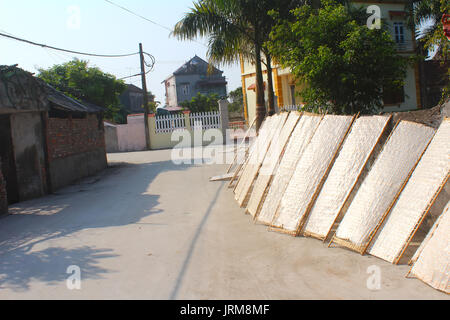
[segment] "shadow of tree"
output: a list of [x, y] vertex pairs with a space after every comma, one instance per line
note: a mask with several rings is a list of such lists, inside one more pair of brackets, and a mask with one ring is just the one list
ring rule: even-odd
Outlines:
[[140, 223], [143, 218], [156, 214], [162, 214], [164, 210], [155, 208], [159, 203], [159, 195], [149, 194], [148, 190], [150, 185], [158, 175], [164, 172], [186, 170], [192, 165], [176, 165], [171, 161], [163, 161], [138, 164], [128, 164], [108, 169], [96, 176], [64, 189], [55, 194], [10, 206], [10, 215], [0, 219], [0, 289], [27, 290], [30, 280], [35, 279], [51, 283], [67, 279], [66, 268], [70, 265], [77, 265], [81, 268], [84, 278], [97, 278], [110, 271], [96, 266], [101, 259], [117, 257], [112, 248], [92, 248], [88, 246], [79, 248], [51, 247], [39, 251], [38, 245], [57, 239], [70, 237], [75, 233], [87, 229], [117, 227]]
[[69, 274], [66, 273], [67, 267], [71, 265], [76, 265], [82, 270], [81, 279], [87, 278], [96, 279], [102, 278], [102, 274], [112, 272], [97, 265], [98, 260], [116, 257], [119, 256], [112, 253], [113, 249], [94, 249], [86, 246], [80, 248], [70, 249], [66, 249], [58, 247], [47, 248], [43, 250], [30, 252], [24, 247], [12, 251], [2, 257], [2, 263], [0, 263], [0, 290], [7, 288], [17, 291], [24, 291], [28, 289], [30, 281], [35, 280], [43, 281], [50, 285], [59, 285], [68, 278]]

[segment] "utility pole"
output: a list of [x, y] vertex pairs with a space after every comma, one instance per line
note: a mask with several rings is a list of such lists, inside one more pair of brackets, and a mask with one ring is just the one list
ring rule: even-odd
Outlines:
[[140, 61], [141, 69], [142, 89], [144, 92], [144, 117], [146, 145], [147, 150], [150, 150], [150, 138], [149, 131], [148, 118], [149, 112], [148, 105], [149, 101], [148, 100], [148, 96], [146, 82], [145, 68], [143, 52], [142, 45], [142, 43], [139, 43]]

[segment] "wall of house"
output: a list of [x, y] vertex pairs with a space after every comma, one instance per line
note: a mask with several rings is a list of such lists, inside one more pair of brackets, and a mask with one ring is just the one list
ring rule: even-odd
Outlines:
[[166, 105], [169, 106], [178, 106], [177, 101], [177, 96], [176, 83], [175, 76], [172, 76], [165, 81], [166, 91]]
[[[404, 26], [404, 31], [405, 43], [403, 48], [397, 52], [404, 56], [412, 55], [415, 44], [414, 34], [407, 26], [406, 18], [402, 16], [391, 16], [389, 11], [396, 12], [400, 12], [405, 11], [405, 5], [406, 1], [398, 0], [392, 0], [387, 3], [380, 1], [356, 1], [355, 6], [366, 8], [371, 5], [377, 5], [381, 10], [381, 15], [382, 23], [386, 24], [388, 29], [392, 36], [394, 35], [394, 22], [403, 22]], [[405, 101], [402, 103], [395, 105], [386, 105], [383, 111], [386, 112], [393, 112], [410, 110], [414, 110], [421, 107], [419, 90], [418, 75], [418, 69], [414, 66], [408, 66], [404, 87]]]
[[46, 186], [45, 159], [44, 148], [44, 138], [41, 114], [40, 112], [28, 112], [24, 113], [16, 113], [11, 115], [11, 133], [13, 145], [19, 197], [20, 201], [26, 200], [42, 196], [47, 193]]
[[117, 125], [117, 133], [118, 147], [118, 151], [121, 152], [142, 151], [146, 149], [145, 133], [144, 114], [140, 114], [138, 115], [129, 115], [127, 118], [127, 124], [123, 125]]
[[103, 121], [98, 119], [96, 115], [87, 115], [86, 119], [78, 119], [48, 118], [48, 151], [50, 178], [53, 190], [63, 187], [77, 180], [94, 174], [104, 169], [107, 165]]
[[8, 204], [6, 187], [6, 183], [3, 176], [1, 169], [2, 165], [1, 164], [1, 158], [0, 160], [0, 216], [6, 214], [8, 211]]
[[117, 127], [116, 125], [112, 125], [107, 123], [104, 123], [105, 133], [105, 148], [107, 153], [111, 153], [118, 152], [119, 150], [118, 140]]
[[[207, 95], [212, 93], [216, 93], [220, 96], [226, 96], [226, 84], [213, 86], [204, 87], [200, 87], [198, 84], [199, 81], [207, 81], [208, 79], [219, 80], [223, 79], [222, 75], [213, 76], [209, 76], [197, 74], [193, 74], [189, 75], [175, 75], [176, 85], [177, 104], [184, 101], [190, 100], [199, 93]], [[183, 91], [183, 84], [189, 84], [189, 91], [186, 95]]]

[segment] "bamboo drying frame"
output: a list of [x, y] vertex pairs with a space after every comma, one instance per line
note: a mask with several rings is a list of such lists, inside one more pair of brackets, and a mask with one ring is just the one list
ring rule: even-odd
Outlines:
[[[298, 223], [296, 230], [291, 231], [285, 230], [283, 226], [278, 227], [274, 225], [274, 221], [279, 217], [280, 212], [281, 198], [280, 201], [275, 212], [275, 214], [270, 225], [269, 226], [270, 230], [293, 235], [297, 237], [298, 235]], [[333, 160], [332, 160], [327, 168], [327, 172], [329, 170], [330, 164], [332, 164], [338, 152], [350, 129], [351, 128], [356, 117], [356, 115], [354, 115], [347, 129], [345, 134], [340, 143], [333, 156]], [[322, 118], [313, 135], [308, 143], [309, 146], [309, 144], [315, 135], [319, 126], [324, 118], [327, 114], [322, 114]], [[308, 206], [307, 210], [310, 207]], [[316, 192], [317, 194], [317, 189]]]
[[[268, 132], [269, 136], [267, 139], [267, 145], [265, 149], [264, 155], [257, 165], [257, 169], [255, 170], [255, 174], [251, 180], [249, 186], [249, 187], [246, 191], [244, 190], [242, 191], [246, 193], [238, 196], [237, 200], [241, 208], [246, 207], [247, 204], [251, 194], [253, 185], [257, 178], [259, 173], [259, 171], [262, 165], [268, 149], [269, 149], [272, 143], [275, 136], [273, 134], [270, 138], [270, 127]], [[276, 132], [280, 127], [280, 132], [288, 117], [289, 113], [286, 113], [286, 115], [284, 119], [280, 117], [279, 119], [274, 119], [279, 123], [275, 122], [275, 128], [271, 128]], [[242, 198], [242, 202], [240, 202], [241, 197]], [[274, 124], [270, 124], [273, 126]]]
[[393, 116], [391, 114], [387, 120], [385, 125], [381, 132], [381, 133], [369, 154], [368, 157], [363, 165], [362, 169], [356, 179], [353, 185], [349, 191], [342, 204], [334, 220], [326, 234], [322, 235], [316, 234], [312, 232], [304, 231], [304, 236], [308, 237], [312, 237], [320, 240], [325, 242], [330, 235], [332, 231], [333, 227], [336, 223], [338, 219], [342, 217], [342, 213], [350, 197], [354, 191], [366, 169], [369, 162], [373, 157], [375, 151], [380, 144], [380, 142], [388, 129], [392, 120]]
[[[292, 128], [289, 133], [286, 141], [284, 145], [282, 150], [279, 155], [276, 166], [275, 166], [273, 171], [270, 175], [270, 177], [265, 186], [264, 191], [259, 200], [258, 203], [256, 210], [254, 214], [248, 209], [247, 210], [248, 213], [253, 216], [253, 219], [256, 220], [258, 216], [267, 195], [269, 189], [274, 177], [276, 169], [279, 165], [284, 154], [288, 143], [292, 134], [300, 120], [303, 115], [302, 113], [297, 111], [292, 111], [294, 112], [288, 112], [289, 115], [283, 125], [283, 127], [280, 131], [280, 135], [289, 118], [291, 114], [297, 113], [298, 116]], [[263, 161], [262, 166], [264, 163]]]
[[[397, 201], [399, 197], [406, 185], [419, 162], [426, 151], [433, 138], [436, 133], [436, 130], [433, 135], [429, 140], [421, 154], [418, 159], [412, 167], [396, 195], [385, 212], [383, 214], [379, 222], [371, 232], [367, 241], [367, 242], [361, 245], [357, 245], [347, 239], [343, 239], [336, 237], [336, 231], [329, 243], [328, 248], [334, 243], [344, 247], [346, 247], [360, 253], [361, 255], [365, 254], [367, 249], [370, 245], [373, 239], [389, 214]], [[380, 153], [381, 154], [392, 137], [396, 130], [400, 122], [407, 122], [417, 124], [417, 122], [410, 121], [404, 120], [398, 120], [385, 143]], [[423, 126], [427, 127], [426, 125], [420, 124]]]
[[[256, 117], [252, 122], [245, 135], [239, 146], [234, 150], [238, 151], [245, 143], [246, 139], [248, 138], [251, 131], [251, 130], [256, 122]], [[232, 162], [228, 168], [226, 173], [230, 173], [231, 169], [235, 164], [237, 159], [238, 153], [237, 151], [236, 153]], [[248, 149], [248, 148], [249, 147], [245, 148]]]
[[347, 129], [345, 134], [334, 153], [332, 158], [314, 193], [311, 199], [302, 216], [298, 222], [296, 228], [296, 236], [299, 236], [301, 231], [312, 208], [317, 199], [318, 195], [319, 195], [328, 176], [345, 141], [355, 121], [359, 117], [359, 113], [353, 116], [351, 121]]

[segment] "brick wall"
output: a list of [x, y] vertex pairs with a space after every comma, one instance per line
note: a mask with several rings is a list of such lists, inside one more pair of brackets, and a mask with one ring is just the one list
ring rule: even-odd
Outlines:
[[6, 183], [3, 176], [1, 169], [1, 158], [0, 161], [0, 215], [5, 214], [7, 213], [8, 209], [8, 205], [6, 187]]
[[101, 120], [99, 128], [99, 122], [96, 115], [89, 115], [84, 119], [72, 119], [50, 118], [48, 120], [48, 148], [50, 161], [96, 150], [105, 148], [104, 132], [103, 127], [103, 123]]

